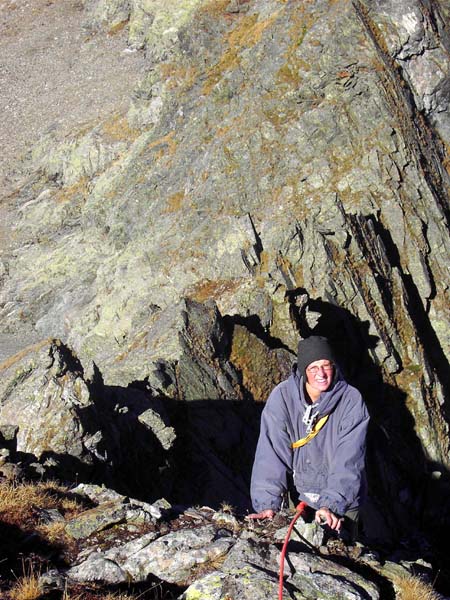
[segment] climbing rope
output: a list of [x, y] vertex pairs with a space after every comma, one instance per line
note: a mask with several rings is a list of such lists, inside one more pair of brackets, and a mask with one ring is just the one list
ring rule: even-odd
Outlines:
[[284, 566], [285, 557], [287, 548], [292, 531], [297, 520], [305, 511], [307, 507], [306, 502], [301, 501], [296, 508], [296, 513], [291, 522], [288, 529], [281, 552], [280, 558], [279, 581], [279, 590], [278, 599], [283, 600]]

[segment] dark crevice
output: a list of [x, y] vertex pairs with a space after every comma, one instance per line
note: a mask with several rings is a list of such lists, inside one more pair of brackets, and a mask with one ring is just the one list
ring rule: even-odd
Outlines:
[[352, 235], [359, 247], [374, 277], [382, 299], [383, 305], [388, 315], [392, 319], [394, 315], [393, 296], [392, 292], [391, 273], [392, 268], [400, 266], [400, 257], [397, 249], [394, 244], [388, 249], [384, 243], [383, 238], [379, 235], [377, 218], [373, 215], [364, 216], [348, 214], [345, 218], [349, 224]]
[[245, 252], [242, 248], [241, 250], [241, 256], [244, 264], [247, 269], [251, 275], [254, 275], [255, 273], [256, 268], [254, 264], [253, 266], [250, 261], [249, 261]]
[[[406, 292], [405, 304], [412, 322], [416, 327], [416, 332], [420, 342], [426, 353], [430, 361], [430, 365], [436, 373], [439, 380], [447, 391], [450, 387], [450, 365], [441, 346], [440, 342], [429, 319], [426, 309], [423, 305], [422, 299], [411, 275], [404, 273], [401, 267], [399, 254], [390, 233], [379, 221], [374, 224], [377, 235], [381, 238], [389, 256], [392, 257], [392, 262], [393, 266], [398, 266], [398, 270]], [[450, 416], [448, 404], [446, 406], [447, 422]]]
[[253, 232], [255, 239], [255, 243], [253, 246], [259, 262], [263, 249], [262, 241], [260, 236], [256, 229], [254, 222], [250, 214], [248, 214], [248, 216]]
[[424, 14], [428, 16], [432, 29], [447, 50], [450, 51], [450, 37], [448, 31], [444, 28], [446, 20], [441, 14], [439, 5], [437, 4], [435, 0], [420, 0]]
[[422, 233], [423, 237], [427, 242], [427, 253], [426, 257], [420, 254], [421, 261], [429, 283], [430, 287], [430, 293], [426, 300], [426, 311], [427, 315], [429, 314], [431, 305], [431, 301], [436, 297], [437, 293], [437, 289], [432, 270], [429, 263], [428, 257], [431, 252], [428, 241], [428, 225], [424, 222], [422, 222]]
[[[53, 360], [52, 365], [56, 359], [61, 363], [61, 370], [57, 374], [58, 376], [62, 376], [68, 371], [76, 374], [82, 377], [84, 376], [84, 370], [79, 360], [73, 352], [63, 343], [58, 340], [54, 340], [50, 348], [50, 353]], [[59, 359], [58, 355], [60, 355], [63, 360]]]

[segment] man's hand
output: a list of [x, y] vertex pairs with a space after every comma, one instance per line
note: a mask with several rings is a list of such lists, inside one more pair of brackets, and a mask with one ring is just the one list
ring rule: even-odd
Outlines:
[[258, 513], [254, 513], [250, 514], [245, 518], [249, 519], [273, 519], [275, 515], [275, 511], [272, 509], [266, 509]]
[[327, 507], [322, 507], [316, 511], [315, 516], [315, 521], [320, 524], [326, 523], [331, 529], [338, 531], [340, 530], [343, 519], [338, 517], [331, 511]]

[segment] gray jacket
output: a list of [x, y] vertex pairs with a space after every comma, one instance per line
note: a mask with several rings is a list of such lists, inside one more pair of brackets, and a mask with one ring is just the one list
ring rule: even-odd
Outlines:
[[330, 414], [327, 422], [315, 437], [301, 448], [292, 449], [291, 444], [305, 436], [307, 426], [301, 421], [308, 406], [305, 398], [303, 380], [298, 374], [294, 365], [293, 374], [273, 390], [262, 413], [260, 434], [252, 473], [251, 494], [254, 509], [258, 512], [270, 508], [276, 510], [280, 508], [283, 495], [287, 488], [287, 476], [291, 473], [299, 496], [314, 508], [326, 507], [338, 515], [343, 515], [347, 511], [361, 505], [365, 491], [364, 463], [365, 459], [365, 442], [369, 416], [360, 393], [345, 381], [337, 369], [332, 386], [313, 404], [313, 409], [318, 411], [318, 417]]

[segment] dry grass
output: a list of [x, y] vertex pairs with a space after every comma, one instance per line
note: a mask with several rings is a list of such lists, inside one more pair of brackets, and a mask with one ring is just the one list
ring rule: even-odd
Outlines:
[[32, 575], [30, 576], [25, 576], [19, 579], [14, 585], [9, 592], [11, 600], [36, 600], [43, 594], [43, 589], [39, 581], [38, 577]]
[[68, 537], [65, 531], [65, 527], [66, 525], [65, 521], [57, 521], [48, 524], [38, 525], [36, 527], [36, 531], [47, 541], [52, 544], [59, 544], [64, 543], [67, 547], [73, 543], [73, 539]]
[[108, 593], [107, 595], [102, 598], [102, 600], [135, 600], [135, 597], [127, 595], [128, 594], [122, 594]]
[[[107, 593], [101, 596], [101, 600], [137, 600], [136, 596], [131, 596], [127, 594], [119, 593]], [[84, 594], [79, 594], [73, 595], [66, 590], [63, 595], [62, 600], [84, 600], [85, 596]]]
[[225, 501], [223, 501], [220, 506], [221, 506], [221, 510], [225, 513], [227, 513], [231, 515], [233, 515], [235, 511], [235, 508], [229, 503]]
[[32, 484], [19, 484], [13, 481], [9, 481], [0, 483], [0, 516], [1, 520], [10, 524], [21, 525], [32, 516], [32, 512], [33, 506], [38, 506], [44, 508], [51, 508], [50, 496], [47, 490], [43, 489], [40, 485]]
[[33, 567], [31, 564], [28, 569], [24, 568], [24, 575], [18, 579], [11, 588], [9, 592], [9, 596], [10, 600], [38, 600], [43, 593], [43, 588], [39, 580], [39, 573], [35, 572]]
[[14, 481], [6, 481], [0, 483], [0, 519], [6, 523], [21, 526], [28, 521], [33, 518], [33, 514], [36, 507], [47, 509], [54, 508], [59, 509], [62, 513], [72, 515], [83, 510], [76, 500], [67, 496], [68, 490], [53, 482], [23, 483], [18, 483]]
[[192, 567], [189, 578], [185, 583], [189, 585], [194, 581], [203, 577], [215, 571], [220, 570], [226, 558], [227, 554], [228, 553], [224, 552], [215, 556], [211, 556], [207, 561], [198, 564]]
[[56, 503], [55, 507], [60, 508], [65, 515], [69, 518], [84, 510], [80, 503], [80, 501], [69, 495], [69, 490], [66, 488], [53, 481], [49, 481], [40, 484], [50, 495], [54, 495], [53, 499]]
[[420, 577], [412, 576], [405, 577], [396, 577], [393, 581], [395, 586], [398, 591], [397, 596], [400, 600], [440, 600], [441, 596], [436, 592], [430, 584], [424, 581]]

